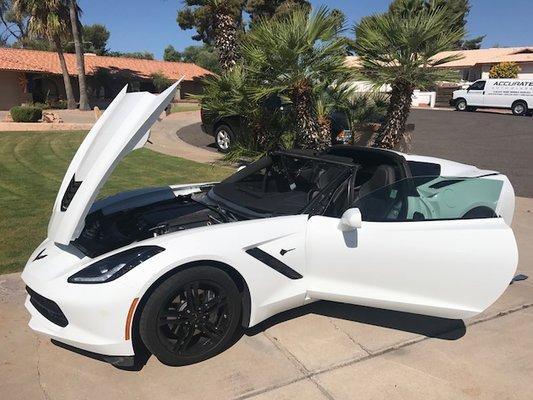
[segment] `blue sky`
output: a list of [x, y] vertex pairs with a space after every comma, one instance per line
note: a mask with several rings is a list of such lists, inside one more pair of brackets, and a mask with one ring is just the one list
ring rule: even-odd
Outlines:
[[[182, 5], [182, 0], [77, 0], [84, 11], [83, 24], [102, 23], [107, 26], [111, 33], [109, 44], [110, 49], [121, 51], [151, 51], [158, 58], [162, 57], [163, 50], [169, 43], [178, 49], [197, 43], [191, 39], [192, 31], [183, 31], [176, 25], [176, 12]], [[503, 46], [514, 46], [533, 45], [533, 26], [530, 13], [532, 0], [509, 0], [505, 2], [498, 0], [471, 0], [472, 9], [468, 21], [469, 36], [487, 35], [482, 47], [491, 47], [496, 44]], [[331, 8], [338, 8], [344, 11], [348, 18], [350, 27], [364, 16], [386, 10], [390, 0], [312, 0], [313, 6], [326, 5]]]

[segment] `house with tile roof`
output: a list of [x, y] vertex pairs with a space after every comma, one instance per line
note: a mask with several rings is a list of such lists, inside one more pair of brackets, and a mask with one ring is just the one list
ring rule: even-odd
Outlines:
[[[201, 93], [202, 89], [201, 79], [212, 72], [191, 63], [158, 61], [120, 57], [99, 56], [92, 54], [85, 54], [85, 64], [91, 105], [105, 106], [128, 83], [130, 91], [156, 91], [152, 81], [152, 74], [159, 72], [174, 82], [184, 76], [177, 99], [186, 99], [188, 95]], [[66, 98], [65, 93], [62, 74], [57, 53], [44, 51], [8, 48], [0, 48], [0, 110], [5, 110], [17, 105], [27, 102], [54, 102]], [[71, 78], [76, 98], [78, 94], [76, 60], [74, 54], [65, 53], [65, 57], [69, 74]]]
[[[463, 57], [458, 60], [443, 64], [442, 67], [458, 71], [459, 75], [459, 79], [465, 82], [472, 82], [479, 79], [488, 79], [491, 66], [503, 62], [515, 62], [520, 66], [521, 70], [518, 77], [521, 79], [533, 79], [533, 46], [527, 46], [525, 47], [491, 48], [471, 50], [448, 51], [439, 53], [434, 59], [438, 59], [457, 54]], [[346, 58], [347, 65], [357, 67], [359, 63], [357, 55]]]
[[[488, 79], [490, 70], [492, 66], [501, 62], [514, 62], [518, 64], [520, 68], [519, 79], [533, 79], [533, 46], [527, 46], [525, 47], [493, 48], [470, 50], [448, 51], [436, 54], [435, 59], [439, 59], [452, 55], [459, 54], [462, 58], [458, 60], [442, 64], [442, 68], [447, 68], [458, 73], [457, 83], [447, 83], [443, 82], [436, 87], [433, 92], [424, 92], [422, 103], [417, 103], [414, 98], [414, 105], [429, 105], [448, 106], [454, 90], [467, 83], [473, 82], [479, 79]], [[368, 91], [373, 90], [372, 86], [368, 82], [360, 81], [356, 81], [353, 84], [355, 91]], [[359, 60], [357, 56], [351, 56], [346, 58], [346, 65], [355, 68], [360, 66]], [[381, 92], [386, 92], [390, 91], [390, 86], [385, 85], [380, 88]], [[436, 96], [433, 101], [430, 96]]]

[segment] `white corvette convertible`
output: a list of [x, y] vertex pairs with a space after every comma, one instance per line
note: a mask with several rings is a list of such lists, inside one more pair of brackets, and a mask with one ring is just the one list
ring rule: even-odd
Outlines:
[[105, 356], [108, 361], [124, 365], [132, 360], [140, 343], [167, 365], [185, 365], [209, 358], [226, 348], [240, 326], [251, 327], [277, 313], [322, 299], [448, 318], [468, 318], [485, 310], [505, 291], [517, 267], [517, 246], [510, 226], [514, 209], [514, 190], [505, 175], [450, 161], [369, 148], [338, 146], [321, 153], [309, 151], [282, 151], [273, 153], [239, 171], [221, 183], [185, 185], [136, 190], [95, 201], [102, 185], [123, 157], [147, 141], [149, 129], [174, 95], [175, 85], [160, 95], [121, 92], [88, 134], [70, 164], [53, 208], [47, 239], [33, 252], [22, 274], [28, 293], [26, 306], [31, 315], [29, 327], [64, 344]]

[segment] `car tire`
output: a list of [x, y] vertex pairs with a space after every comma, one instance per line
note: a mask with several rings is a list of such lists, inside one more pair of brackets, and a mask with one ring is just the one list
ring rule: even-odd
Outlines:
[[494, 210], [489, 207], [483, 206], [479, 206], [481, 207], [476, 207], [468, 211], [463, 217], [463, 219], [471, 219], [492, 218], [497, 217], [497, 215]]
[[235, 136], [231, 128], [227, 125], [223, 124], [218, 126], [215, 130], [215, 135], [214, 133], [216, 147], [220, 152], [225, 153], [229, 152], [235, 140]]
[[197, 266], [177, 273], [166, 280], [152, 292], [142, 311], [139, 323], [139, 334], [147, 349], [164, 364], [171, 366], [181, 366], [197, 363], [212, 357], [223, 351], [231, 344], [240, 325], [242, 310], [242, 299], [237, 287], [231, 277], [222, 270], [207, 266]]
[[522, 101], [517, 101], [512, 104], [512, 111], [513, 115], [518, 116], [523, 116], [527, 115], [528, 111], [528, 106], [526, 102]]
[[458, 99], [455, 105], [456, 110], [462, 112], [467, 111], [468, 108], [467, 103], [465, 99], [459, 98], [461, 99]]

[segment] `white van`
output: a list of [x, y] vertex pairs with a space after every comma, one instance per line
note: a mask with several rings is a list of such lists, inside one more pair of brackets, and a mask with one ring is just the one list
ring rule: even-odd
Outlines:
[[459, 111], [473, 111], [477, 108], [485, 107], [490, 108], [502, 108], [511, 109], [514, 115], [527, 115], [528, 111], [533, 109], [533, 80], [511, 79], [484, 79], [476, 81], [466, 89], [453, 91], [453, 98], [449, 103]]

